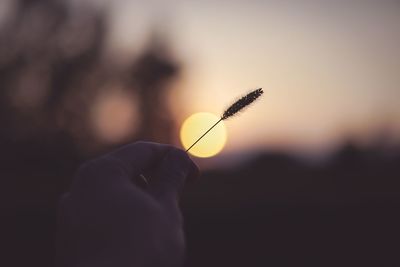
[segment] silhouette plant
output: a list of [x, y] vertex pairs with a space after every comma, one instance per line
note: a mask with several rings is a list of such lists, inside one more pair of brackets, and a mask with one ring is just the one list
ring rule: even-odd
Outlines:
[[[258, 89], [252, 91], [235, 102], [226, 109], [219, 120], [194, 142], [186, 151], [187, 152], [194, 146], [208, 133], [217, 125], [223, 120], [225, 120], [235, 115], [246, 107], [252, 103], [263, 94], [263, 92], [262, 88], [258, 88]], [[145, 175], [141, 174], [139, 176], [146, 185], [148, 184], [148, 180]]]
[[223, 120], [225, 120], [235, 115], [253, 102], [263, 94], [263, 92], [262, 88], [258, 88], [258, 89], [252, 91], [235, 102], [228, 108], [226, 109], [219, 120], [194, 142], [186, 151], [187, 152], [195, 145], [209, 132], [218, 124]]

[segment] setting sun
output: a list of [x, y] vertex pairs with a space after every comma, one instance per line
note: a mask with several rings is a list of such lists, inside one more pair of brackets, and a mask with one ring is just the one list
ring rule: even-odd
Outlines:
[[[186, 150], [188, 148], [203, 134], [215, 123], [221, 118], [211, 113], [200, 112], [202, 113], [196, 113], [187, 118], [182, 125], [180, 132], [180, 138], [183, 145]], [[200, 157], [211, 157], [219, 153], [223, 148], [226, 142], [227, 138], [226, 129], [224, 124], [225, 123], [221, 122], [214, 128], [198, 142], [195, 146], [190, 149], [189, 153], [195, 156]]]

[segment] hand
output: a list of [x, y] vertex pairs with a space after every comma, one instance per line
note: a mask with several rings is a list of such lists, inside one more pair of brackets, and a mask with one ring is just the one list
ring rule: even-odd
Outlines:
[[[105, 266], [122, 267], [126, 266], [147, 267], [158, 266], [169, 266], [174, 267], [182, 265], [184, 254], [184, 239], [182, 225], [182, 220], [177, 197], [186, 180], [198, 176], [198, 169], [185, 152], [172, 146], [153, 143], [139, 142], [126, 146], [116, 151], [86, 163], [79, 169], [69, 192], [60, 200], [57, 245], [57, 262], [59, 267], [93, 266], [100, 267]], [[133, 184], [131, 179], [143, 173], [150, 173], [151, 181], [145, 191]]]

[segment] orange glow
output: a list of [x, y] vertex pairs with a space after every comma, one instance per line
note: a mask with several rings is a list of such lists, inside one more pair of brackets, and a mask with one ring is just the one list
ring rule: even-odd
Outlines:
[[130, 94], [122, 91], [112, 91], [104, 93], [99, 96], [92, 109], [92, 122], [95, 134], [102, 141], [111, 143], [115, 142], [122, 141], [133, 133], [137, 114], [135, 109], [134, 100]]

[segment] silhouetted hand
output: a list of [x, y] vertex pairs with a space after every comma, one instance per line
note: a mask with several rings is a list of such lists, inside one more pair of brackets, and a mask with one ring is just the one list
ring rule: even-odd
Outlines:
[[[57, 260], [59, 266], [76, 267], [80, 266], [97, 267], [108, 266], [119, 267], [132, 266], [139, 267], [144, 266], [149, 267], [182, 266], [184, 254], [184, 239], [182, 225], [182, 219], [177, 199], [178, 194], [186, 180], [198, 175], [198, 169], [185, 152], [172, 146], [153, 143], [138, 142], [126, 146], [116, 151], [86, 163], [79, 170], [68, 194], [64, 196], [60, 203], [59, 214]], [[136, 186], [131, 179], [142, 173], [151, 173], [151, 181], [145, 190]]]

